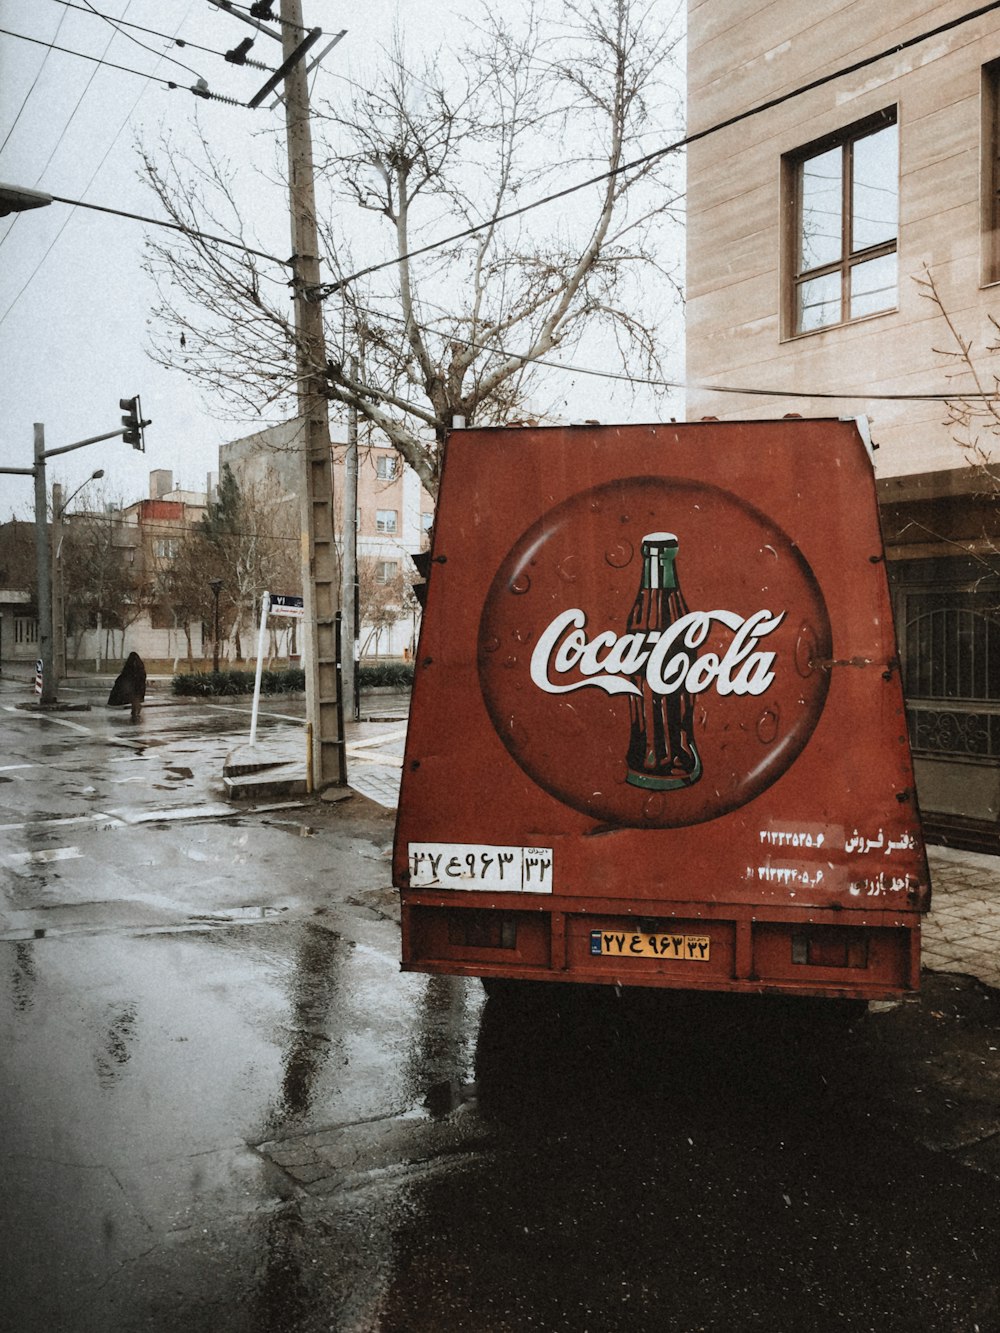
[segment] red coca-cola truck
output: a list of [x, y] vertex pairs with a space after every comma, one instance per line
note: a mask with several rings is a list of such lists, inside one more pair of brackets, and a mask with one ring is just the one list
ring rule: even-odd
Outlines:
[[403, 969], [481, 977], [869, 999], [901, 995], [918, 987], [920, 923], [931, 894], [916, 799], [869, 444], [864, 424], [853, 420], [787, 420], [460, 430], [447, 441], [414, 684], [394, 848], [394, 881], [402, 895]]

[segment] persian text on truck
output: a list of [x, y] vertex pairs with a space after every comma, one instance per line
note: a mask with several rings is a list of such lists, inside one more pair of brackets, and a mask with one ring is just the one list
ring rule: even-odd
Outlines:
[[471, 976], [872, 999], [901, 994], [918, 986], [920, 921], [931, 894], [917, 808], [870, 453], [855, 421], [796, 419], [768, 422], [490, 429], [455, 431], [446, 446], [397, 819], [393, 877], [402, 895], [404, 969]]

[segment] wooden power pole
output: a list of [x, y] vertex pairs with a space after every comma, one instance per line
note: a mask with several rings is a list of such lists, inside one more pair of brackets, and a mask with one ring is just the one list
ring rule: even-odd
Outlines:
[[[313, 777], [316, 788], [346, 784], [346, 764], [337, 659], [337, 617], [340, 606], [339, 574], [335, 544], [333, 479], [327, 397], [324, 390], [326, 359], [322, 304], [316, 297], [320, 278], [306, 62], [299, 60], [288, 71], [284, 80], [294, 278], [294, 306], [297, 346], [298, 403], [304, 431], [303, 450], [302, 513], [307, 714], [312, 730]], [[301, 0], [280, 0], [283, 57], [287, 61], [301, 41], [303, 33]]]

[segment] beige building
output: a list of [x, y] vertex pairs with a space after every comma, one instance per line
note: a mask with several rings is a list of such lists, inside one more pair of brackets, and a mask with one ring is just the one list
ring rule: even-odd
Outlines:
[[[425, 549], [433, 515], [433, 502], [411, 469], [403, 465], [399, 454], [389, 446], [363, 445], [359, 450], [357, 512], [355, 518], [360, 589], [360, 647], [362, 658], [407, 656], [415, 648], [419, 614], [415, 601], [404, 591], [416, 573], [409, 557]], [[300, 485], [301, 454], [299, 420], [295, 419], [222, 446], [219, 453], [220, 469], [229, 464], [238, 480], [265, 484], [269, 479], [295, 504]], [[335, 528], [338, 551], [343, 545], [347, 446], [343, 439], [333, 441], [333, 476], [335, 503]]]
[[[981, 412], [969, 429], [934, 395], [955, 394], [960, 410], [975, 402], [959, 395], [996, 387], [1000, 275], [1000, 12], [964, 21], [969, 6], [953, 0], [896, 0], [891, 6], [844, 0], [818, 7], [804, 0], [690, 0], [688, 56], [689, 134], [712, 130], [688, 149], [688, 418], [868, 415], [871, 422], [921, 802], [931, 833], [975, 845], [997, 847], [1000, 815], [1000, 486], [973, 443], [1000, 459], [997, 419]], [[961, 338], [971, 343], [979, 380], [961, 354]]]

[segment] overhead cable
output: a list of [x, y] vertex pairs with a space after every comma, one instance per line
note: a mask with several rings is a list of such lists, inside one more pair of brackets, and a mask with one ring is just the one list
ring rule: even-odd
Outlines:
[[[105, 20], [117, 28], [130, 28], [160, 38], [173, 44], [180, 48], [189, 48], [227, 59], [227, 53], [187, 39], [183, 39], [124, 19], [104, 14], [88, 3], [85, 7], [70, 0], [55, 0], [56, 3], [83, 13], [88, 13]], [[266, 72], [271, 72], [271, 67], [244, 55], [238, 63]], [[169, 59], [166, 54], [153, 50], [153, 54]], [[122, 32], [123, 37], [130, 35]], [[148, 50], [152, 48], [143, 47]]]
[[[27, 104], [33, 93], [51, 52], [47, 50], [36, 72], [33, 80], [0, 146], [0, 154], [6, 146]], [[58, 37], [66, 17], [64, 13], [60, 19], [53, 37]]]
[[[421, 332], [436, 334], [446, 341], [521, 363], [523, 367], [538, 365], [568, 373], [584, 375], [653, 388], [793, 399], [811, 399], [837, 401], [922, 401], [947, 403], [960, 399], [972, 401], [996, 401], [1000, 396], [999, 392], [913, 393], [879, 393], [846, 391], [811, 391], [798, 389], [746, 387], [644, 377], [556, 361], [471, 340], [456, 333], [439, 331], [432, 326], [412, 321]], [[365, 310], [366, 314], [395, 323], [408, 324], [404, 317]]]
[[93, 210], [138, 221], [163, 228], [179, 231], [187, 235], [213, 243], [227, 246], [286, 267], [293, 267], [293, 259], [283, 259], [247, 246], [239, 242], [207, 233], [182, 223], [176, 223], [110, 207], [55, 195], [50, 195], [53, 201]]
[[[174, 81], [143, 71], [104, 60], [73, 49], [63, 47], [0, 27], [0, 34], [8, 35], [21, 40], [45, 46], [51, 49], [103, 65], [107, 68], [134, 75], [141, 78], [159, 83], [172, 90], [183, 86]], [[196, 96], [237, 106], [243, 105], [239, 100], [211, 92], [206, 81], [200, 77], [197, 83], [187, 89]], [[158, 58], [170, 59], [162, 56]]]
[[956, 18], [808, 82], [713, 124], [704, 129], [684, 136], [658, 149], [597, 175], [495, 216], [489, 219], [380, 263], [368, 266], [334, 283], [320, 285], [313, 294], [313, 299], [324, 299], [359, 279], [452, 244], [541, 207], [649, 164], [726, 129], [730, 128], [816, 89], [866, 68], [880, 61], [1000, 9], [1000, 0], [992, 1]]

